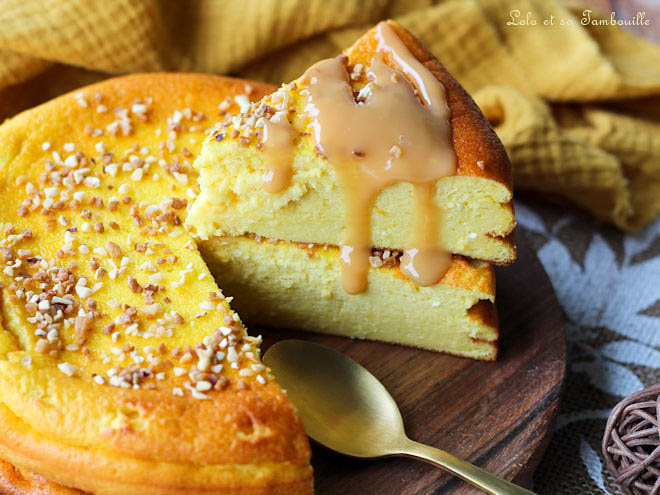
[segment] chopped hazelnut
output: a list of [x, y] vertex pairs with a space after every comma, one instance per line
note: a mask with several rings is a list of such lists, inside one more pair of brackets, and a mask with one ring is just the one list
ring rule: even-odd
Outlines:
[[2, 260], [5, 262], [12, 261], [14, 258], [14, 254], [12, 250], [4, 247], [2, 247], [1, 249], [0, 247], [0, 252], [2, 256]]
[[121, 255], [121, 248], [115, 243], [111, 241], [110, 241], [106, 243], [106, 250], [111, 257], [114, 258], [119, 258]]
[[158, 316], [162, 311], [162, 306], [158, 303], [154, 303], [152, 304], [146, 305], [141, 308], [141, 310], [145, 315], [148, 318], [154, 318]]
[[134, 277], [130, 276], [128, 276], [128, 286], [132, 293], [138, 293], [142, 292], [143, 289]]
[[78, 316], [75, 320], [75, 339], [77, 343], [81, 343], [85, 341], [88, 335], [92, 328], [92, 321], [90, 317], [84, 316]]

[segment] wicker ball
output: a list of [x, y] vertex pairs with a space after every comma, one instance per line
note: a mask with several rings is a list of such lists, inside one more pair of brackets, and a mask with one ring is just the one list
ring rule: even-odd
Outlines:
[[613, 409], [607, 423], [602, 446], [602, 451], [608, 466], [619, 484], [631, 495], [660, 495], [660, 384], [633, 394], [622, 401]]

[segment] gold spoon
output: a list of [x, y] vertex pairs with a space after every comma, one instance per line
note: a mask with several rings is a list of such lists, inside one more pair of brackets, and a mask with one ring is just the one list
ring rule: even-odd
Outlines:
[[321, 345], [299, 340], [285, 340], [271, 346], [264, 356], [264, 363], [271, 368], [279, 384], [286, 390], [288, 396], [297, 408], [306, 432], [313, 440], [339, 453], [360, 458], [375, 458], [389, 456], [404, 456], [426, 461], [451, 473], [492, 495], [534, 495], [533, 493], [439, 449], [412, 441], [405, 434], [402, 417], [394, 400], [380, 381], [359, 364], [342, 354]]

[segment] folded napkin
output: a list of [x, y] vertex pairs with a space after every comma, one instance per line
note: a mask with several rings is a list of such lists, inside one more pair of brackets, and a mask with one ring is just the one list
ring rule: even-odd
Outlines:
[[230, 74], [276, 83], [293, 79], [315, 60], [335, 55], [380, 19], [394, 18], [421, 38], [474, 97], [505, 144], [512, 161], [516, 187], [568, 199], [620, 227], [633, 230], [641, 228], [660, 212], [660, 47], [638, 38], [616, 26], [587, 24], [611, 19], [556, 0], [306, 0], [4, 0], [0, 12], [0, 119], [68, 90], [113, 74], [141, 71], [181, 70]]

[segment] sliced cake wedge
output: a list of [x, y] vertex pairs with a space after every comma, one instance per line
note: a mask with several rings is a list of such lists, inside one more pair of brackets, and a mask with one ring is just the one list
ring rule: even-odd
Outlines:
[[214, 275], [233, 297], [247, 321], [399, 343], [481, 359], [495, 359], [498, 334], [495, 306], [495, 281], [491, 263], [505, 264], [514, 260], [512, 191], [510, 167], [504, 148], [472, 100], [420, 42], [394, 22], [384, 22], [371, 29], [341, 56], [314, 64], [300, 78], [255, 103], [244, 102], [240, 113], [224, 120], [208, 138], [193, 166], [199, 171], [200, 190], [186, 221]]

